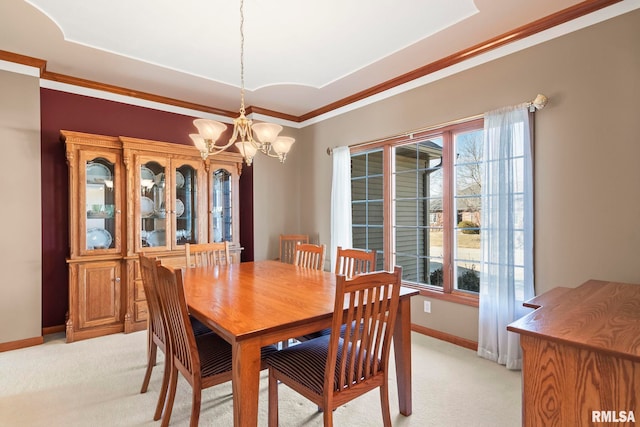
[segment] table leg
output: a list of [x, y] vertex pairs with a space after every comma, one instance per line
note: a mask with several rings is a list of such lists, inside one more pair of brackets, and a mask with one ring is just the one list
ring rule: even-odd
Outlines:
[[400, 413], [406, 416], [412, 415], [412, 388], [411, 365], [411, 330], [410, 307], [410, 298], [400, 299], [393, 337], [397, 380], [399, 404]]
[[234, 426], [251, 427], [256, 427], [258, 422], [259, 383], [260, 377], [260, 347], [258, 343], [249, 340], [234, 343], [232, 350], [233, 366], [232, 381], [234, 416]]

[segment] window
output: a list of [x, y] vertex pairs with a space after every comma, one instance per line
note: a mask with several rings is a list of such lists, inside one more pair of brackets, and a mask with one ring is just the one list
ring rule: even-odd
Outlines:
[[443, 206], [443, 141], [442, 136], [414, 143], [395, 147], [393, 151], [394, 165], [393, 179], [395, 192], [391, 195], [395, 208], [395, 221], [393, 225], [395, 264], [403, 266], [403, 280], [417, 284], [429, 284], [442, 288], [443, 254], [443, 224], [442, 220]]
[[454, 134], [454, 177], [455, 181], [454, 194], [454, 215], [456, 216], [454, 237], [453, 258], [453, 264], [455, 281], [454, 288], [463, 291], [478, 292], [480, 284], [479, 267], [481, 259], [480, 238], [481, 193], [482, 183], [482, 172], [481, 168], [484, 130], [474, 130], [467, 132]]
[[353, 247], [365, 249], [376, 249], [378, 253], [378, 268], [389, 268], [393, 265], [403, 266], [403, 282], [408, 285], [418, 287], [428, 295], [476, 305], [480, 282], [480, 230], [482, 170], [483, 124], [482, 119], [394, 139], [370, 146], [352, 149], [352, 183]]
[[383, 219], [384, 215], [383, 184], [383, 150], [375, 150], [361, 154], [352, 156], [351, 161], [352, 191], [352, 211], [353, 247], [370, 250], [375, 249], [377, 253], [376, 269], [384, 269], [384, 248], [383, 244], [384, 224]]

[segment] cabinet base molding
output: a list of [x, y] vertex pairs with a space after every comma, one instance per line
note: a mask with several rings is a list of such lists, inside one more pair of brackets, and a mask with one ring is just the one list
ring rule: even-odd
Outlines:
[[148, 329], [147, 328], [147, 321], [145, 320], [135, 322], [132, 318], [131, 314], [127, 313], [125, 316], [124, 325], [124, 333], [130, 333]]
[[74, 329], [72, 321], [68, 321], [66, 327], [66, 342], [69, 343], [80, 340], [88, 339], [111, 334], [124, 332], [124, 325], [120, 324], [108, 325], [83, 329]]

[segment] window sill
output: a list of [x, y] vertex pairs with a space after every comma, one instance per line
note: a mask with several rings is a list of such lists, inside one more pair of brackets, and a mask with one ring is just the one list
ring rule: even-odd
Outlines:
[[463, 292], [455, 291], [452, 293], [446, 293], [440, 290], [427, 288], [410, 283], [403, 283], [403, 286], [410, 287], [419, 290], [421, 296], [442, 300], [449, 302], [475, 307], [479, 307], [479, 297], [476, 295], [471, 295]]

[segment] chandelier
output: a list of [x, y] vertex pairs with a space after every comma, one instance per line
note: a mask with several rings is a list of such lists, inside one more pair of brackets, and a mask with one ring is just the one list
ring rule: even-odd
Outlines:
[[198, 134], [189, 135], [205, 160], [208, 156], [218, 154], [234, 144], [245, 160], [247, 165], [251, 165], [254, 157], [258, 151], [270, 157], [277, 158], [284, 163], [287, 154], [296, 139], [284, 136], [278, 136], [283, 129], [280, 125], [266, 122], [254, 123], [244, 115], [246, 114], [244, 99], [245, 90], [244, 85], [244, 15], [243, 8], [244, 0], [240, 0], [240, 38], [241, 42], [240, 51], [241, 100], [239, 117], [233, 120], [233, 134], [229, 141], [225, 143], [216, 142], [220, 136], [227, 128], [225, 124], [217, 121], [205, 119], [196, 119], [193, 123], [198, 130]]

